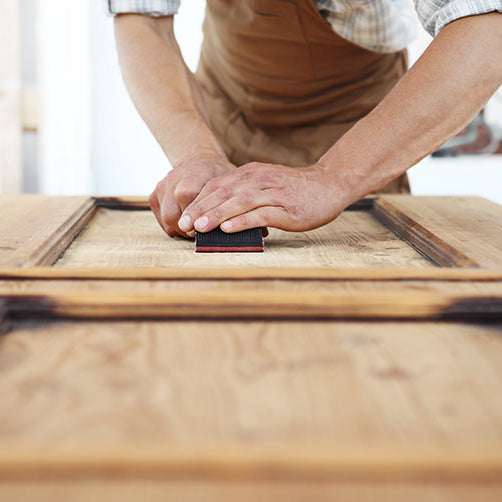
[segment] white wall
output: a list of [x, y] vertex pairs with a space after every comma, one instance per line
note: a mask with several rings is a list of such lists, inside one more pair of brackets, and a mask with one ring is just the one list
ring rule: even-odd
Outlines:
[[[99, 2], [93, 2], [91, 13], [92, 81], [93, 109], [92, 128], [92, 160], [94, 184], [94, 193], [115, 195], [149, 194], [170, 167], [168, 162], [159, 146], [139, 116], [131, 102], [121, 78], [115, 47], [113, 31], [113, 19], [105, 15]], [[183, 2], [179, 13], [175, 18], [175, 31], [187, 64], [194, 71], [197, 66], [202, 35], [201, 27], [205, 8], [205, 0], [191, 0]]]

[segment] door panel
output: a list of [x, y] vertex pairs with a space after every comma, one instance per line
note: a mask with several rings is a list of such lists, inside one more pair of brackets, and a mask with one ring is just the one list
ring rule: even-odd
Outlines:
[[367, 211], [346, 211], [335, 221], [319, 229], [302, 233], [294, 233], [271, 229], [269, 237], [265, 239], [265, 253], [230, 253], [194, 254], [194, 242], [184, 239], [170, 239], [161, 229], [150, 211], [126, 211], [117, 209], [99, 208], [97, 213], [54, 265], [58, 267], [205, 267], [321, 267], [397, 267], [426, 268], [434, 266], [431, 262], [378, 221]]
[[405, 499], [466, 500], [499, 499], [502, 492], [502, 403], [498, 397], [502, 381], [502, 207], [476, 198], [385, 196], [358, 202], [327, 227], [301, 234], [272, 231], [263, 254], [195, 255], [193, 242], [168, 239], [157, 225], [144, 198], [32, 197], [0, 198], [0, 499], [17, 500], [30, 493], [51, 499], [80, 497], [93, 500], [130, 499], [144, 490], [163, 501], [168, 494], [187, 500], [344, 500]]
[[193, 254], [193, 241], [168, 239], [157, 225], [144, 198], [82, 198], [27, 196], [0, 199], [0, 208], [6, 216], [0, 222], [2, 245], [0, 252], [0, 267], [29, 267], [55, 264], [55, 268], [167, 268], [192, 268], [229, 270], [277, 267], [292, 270], [296, 268], [327, 269], [355, 268], [408, 270], [429, 268], [433, 277], [435, 268], [431, 266], [470, 268], [502, 268], [502, 206], [474, 197], [418, 197], [389, 195], [363, 200], [349, 208], [334, 222], [322, 228], [306, 233], [289, 233], [273, 230], [266, 242], [265, 253], [259, 255], [247, 254], [205, 256]]
[[130, 479], [147, 475], [173, 479], [254, 479], [326, 479], [364, 483], [372, 480], [464, 482], [502, 478], [502, 402], [495, 398], [502, 384], [502, 324], [358, 322], [298, 322], [102, 321], [75, 322], [37, 319], [20, 319], [4, 324], [0, 347], [0, 452], [9, 452], [0, 463], [0, 477], [25, 476], [38, 464], [37, 479], [64, 477], [92, 472], [106, 472]]

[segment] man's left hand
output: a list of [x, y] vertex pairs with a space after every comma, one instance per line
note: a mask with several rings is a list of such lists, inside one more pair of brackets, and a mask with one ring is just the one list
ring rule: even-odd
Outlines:
[[346, 204], [342, 200], [342, 191], [330, 182], [327, 171], [319, 165], [300, 168], [294, 168], [280, 165], [252, 162], [228, 173], [214, 178], [207, 182], [197, 197], [185, 210], [178, 224], [181, 230], [187, 232], [193, 229], [204, 233], [220, 226], [223, 231], [230, 233], [257, 227], [272, 227], [292, 231], [305, 231], [319, 227], [335, 219], [343, 210]]

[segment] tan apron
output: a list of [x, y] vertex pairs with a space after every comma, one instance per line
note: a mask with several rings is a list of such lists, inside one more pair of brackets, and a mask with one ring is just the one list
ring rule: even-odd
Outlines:
[[[253, 161], [275, 163], [292, 166], [307, 166], [316, 162], [352, 125], [371, 111], [385, 96], [407, 69], [407, 51], [390, 54], [379, 54], [360, 47], [338, 36], [320, 13], [313, 0], [208, 0], [204, 27], [204, 40], [196, 76], [203, 90], [212, 129], [230, 160], [238, 166]], [[384, 187], [383, 192], [409, 192], [408, 178], [404, 175]]]

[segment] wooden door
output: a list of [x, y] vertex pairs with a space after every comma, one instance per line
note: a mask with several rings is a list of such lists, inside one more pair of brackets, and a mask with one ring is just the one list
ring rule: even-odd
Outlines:
[[4, 499], [146, 500], [334, 500], [495, 500], [502, 496], [502, 319], [502, 207], [479, 198], [387, 196], [360, 201], [327, 227], [300, 234], [271, 231], [263, 254], [196, 255], [193, 242], [169, 239], [158, 227], [144, 199], [24, 196], [0, 198], [0, 327], [0, 496]]

